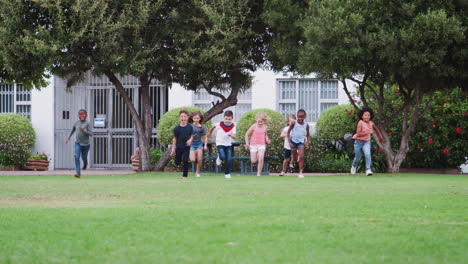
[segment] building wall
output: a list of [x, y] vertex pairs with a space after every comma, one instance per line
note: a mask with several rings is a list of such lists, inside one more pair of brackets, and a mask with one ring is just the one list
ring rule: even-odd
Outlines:
[[48, 86], [39, 90], [32, 90], [31, 99], [31, 121], [36, 134], [36, 142], [32, 152], [44, 153], [48, 154], [50, 162], [49, 169], [54, 169], [54, 79], [52, 76], [48, 81]]
[[191, 106], [193, 105], [193, 93], [194, 92], [185, 90], [183, 87], [178, 84], [173, 84], [171, 88], [169, 90], [169, 96], [168, 100], [169, 110], [180, 107]]

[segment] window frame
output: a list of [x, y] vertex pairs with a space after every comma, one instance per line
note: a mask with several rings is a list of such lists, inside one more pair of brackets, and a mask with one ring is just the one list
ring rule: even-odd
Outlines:
[[[18, 106], [29, 106], [29, 112], [25, 112], [26, 114], [27, 115], [21, 114], [21, 115], [27, 118], [31, 121], [32, 111], [32, 94], [31, 90], [25, 90], [23, 84], [15, 83], [10, 83], [0, 82], [0, 85], [13, 85], [13, 92], [12, 90], [13, 99], [10, 103], [13, 110], [14, 111], [8, 112], [0, 112], [1, 113], [18, 113], [18, 109], [17, 111]], [[21, 100], [21, 98], [18, 98], [20, 94], [22, 96], [27, 96], [29, 100], [27, 101], [25, 100]], [[23, 90], [22, 94], [19, 93], [20, 88], [19, 87], [21, 86]]]
[[[322, 104], [330, 104], [332, 103], [338, 105], [339, 103], [339, 84], [338, 80], [334, 79], [329, 79], [307, 78], [276, 78], [276, 95], [277, 97], [276, 110], [282, 114], [283, 114], [286, 118], [288, 114], [297, 114], [295, 113], [285, 113], [281, 112], [281, 104], [295, 104], [295, 111], [299, 110], [298, 105], [299, 107], [299, 100], [300, 90], [299, 92], [300, 84], [299, 86], [300, 81], [317, 81], [317, 109], [315, 109], [318, 114], [317, 120], [312, 120], [308, 122], [316, 123], [322, 112]], [[322, 99], [322, 82], [329, 82], [331, 81], [336, 82], [337, 88], [336, 98], [332, 99]], [[282, 99], [281, 92], [281, 83], [286, 81], [295, 81], [295, 99]]]

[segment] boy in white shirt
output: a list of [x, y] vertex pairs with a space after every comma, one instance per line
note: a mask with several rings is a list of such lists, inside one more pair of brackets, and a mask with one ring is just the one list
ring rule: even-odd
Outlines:
[[210, 137], [216, 128], [216, 144], [218, 152], [218, 156], [216, 162], [217, 166], [221, 165], [222, 161], [225, 161], [225, 178], [231, 178], [230, 173], [232, 166], [232, 139], [236, 139], [236, 125], [232, 122], [233, 118], [233, 112], [229, 110], [224, 112], [224, 120], [214, 125], [210, 130], [207, 137]]

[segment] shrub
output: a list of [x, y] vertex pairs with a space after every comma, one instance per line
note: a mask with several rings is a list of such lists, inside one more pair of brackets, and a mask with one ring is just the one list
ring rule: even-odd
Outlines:
[[17, 114], [0, 114], [0, 164], [7, 166], [12, 165], [22, 165], [26, 162], [30, 155], [30, 151], [35, 142], [35, 133], [30, 121], [26, 118]]
[[[284, 139], [280, 137], [281, 130], [286, 126], [286, 120], [282, 114], [278, 112], [268, 109], [256, 109], [246, 113], [242, 116], [237, 124], [237, 141], [243, 142], [245, 139], [245, 134], [252, 124], [256, 123], [255, 116], [257, 112], [264, 112], [271, 118], [266, 124], [268, 127], [268, 135], [271, 142], [267, 147], [267, 150], [265, 156], [275, 156], [279, 158], [274, 160], [269, 161], [269, 167], [270, 171], [281, 171], [281, 166], [283, 159], [283, 153]], [[250, 156], [250, 152], [243, 147], [242, 148], [237, 155], [246, 156]]]
[[432, 100], [428, 98], [426, 99], [430, 104], [428, 113], [419, 121], [414, 134], [410, 139], [409, 144], [409, 151], [407, 157], [402, 165], [407, 168], [454, 168], [466, 163], [467, 161], [468, 138], [466, 129], [468, 129], [468, 99], [466, 94], [460, 89], [454, 89], [448, 92], [436, 92]]
[[354, 135], [358, 119], [356, 112], [352, 105], [338, 105], [331, 107], [321, 113], [320, 117], [317, 121], [316, 128], [316, 136], [320, 138], [334, 140], [342, 140], [345, 134], [350, 133]]
[[40, 153], [30, 153], [30, 155], [28, 159], [31, 160], [49, 160], [48, 157], [48, 155], [44, 153], [38, 154]]
[[[194, 111], [199, 111], [203, 113], [205, 112], [201, 108], [193, 107], [180, 107], [167, 112], [164, 115], [160, 120], [157, 128], [158, 132], [158, 141], [163, 145], [167, 145], [172, 144], [173, 130], [176, 126], [180, 124], [179, 117], [179, 111], [183, 109], [187, 110], [190, 113]], [[211, 127], [211, 121], [209, 121], [203, 125], [206, 127], [208, 131]]]
[[158, 160], [163, 156], [164, 152], [164, 151], [158, 148], [154, 148], [150, 150], [150, 161], [152, 165], [155, 165]]

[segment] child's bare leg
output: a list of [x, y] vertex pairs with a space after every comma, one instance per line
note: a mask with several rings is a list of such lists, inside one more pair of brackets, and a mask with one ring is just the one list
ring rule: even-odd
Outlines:
[[195, 162], [196, 158], [196, 151], [190, 151], [189, 157], [190, 161], [191, 162]]
[[290, 161], [285, 159], [283, 162], [282, 168], [282, 172], [286, 172], [287, 166], [289, 162]]
[[298, 147], [298, 156], [299, 170], [299, 174], [302, 174], [304, 166], [304, 147]]
[[260, 176], [262, 172], [264, 160], [265, 150], [258, 150], [258, 159], [257, 172], [257, 176]]
[[252, 164], [255, 164], [257, 161], [258, 160], [257, 155], [258, 152], [250, 152], [250, 155]]
[[203, 151], [202, 149], [198, 149], [196, 152], [197, 156], [197, 163], [196, 170], [196, 174], [200, 174], [202, 163], [203, 155]]
[[292, 162], [297, 162], [298, 160], [298, 151], [296, 148], [295, 150], [291, 150], [292, 156]]

